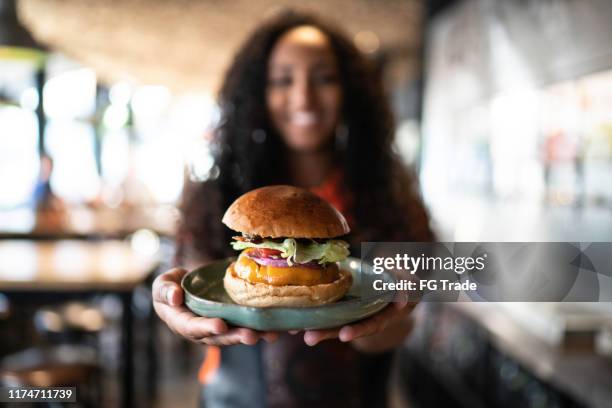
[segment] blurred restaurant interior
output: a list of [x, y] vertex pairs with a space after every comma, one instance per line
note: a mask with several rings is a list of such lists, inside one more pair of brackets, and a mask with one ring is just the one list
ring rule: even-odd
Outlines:
[[[0, 385], [78, 385], [82, 406], [196, 406], [199, 398], [197, 379], [204, 348], [182, 340], [160, 323], [151, 305], [151, 283], [158, 274], [172, 267], [181, 194], [185, 185], [216, 178], [219, 171], [213, 159], [208, 136], [221, 118], [215, 96], [234, 51], [261, 19], [296, 4], [287, 0], [231, 1], [57, 0], [0, 0]], [[439, 241], [612, 242], [612, 2], [605, 0], [334, 0], [300, 1], [300, 8], [327, 17], [348, 31], [356, 46], [379, 67], [396, 120], [394, 149], [418, 175], [421, 192]], [[612, 407], [612, 303], [466, 303], [418, 305], [413, 332], [398, 352], [390, 392], [394, 406], [523, 407]], [[611, 276], [601, 286], [611, 288]]]

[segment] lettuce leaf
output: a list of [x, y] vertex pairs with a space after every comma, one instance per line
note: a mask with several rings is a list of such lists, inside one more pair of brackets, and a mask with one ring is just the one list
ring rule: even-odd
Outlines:
[[297, 241], [293, 238], [287, 238], [282, 242], [275, 242], [268, 239], [256, 244], [251, 242], [233, 241], [231, 244], [235, 250], [242, 250], [248, 248], [262, 248], [273, 249], [281, 251], [281, 256], [287, 259], [289, 265], [296, 263], [305, 263], [316, 260], [321, 264], [331, 262], [338, 262], [344, 260], [349, 254], [349, 245], [346, 241], [340, 240], [328, 240], [322, 243], [311, 241], [306, 243]]
[[298, 243], [295, 255], [295, 262], [300, 263], [304, 263], [317, 260], [320, 264], [330, 262], [338, 262], [345, 259], [349, 255], [348, 244], [347, 242], [340, 240], [329, 240], [322, 243], [318, 243], [314, 241], [306, 243]]

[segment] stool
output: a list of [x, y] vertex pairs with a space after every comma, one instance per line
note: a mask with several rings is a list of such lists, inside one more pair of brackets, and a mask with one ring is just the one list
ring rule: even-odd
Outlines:
[[0, 385], [5, 386], [20, 386], [49, 387], [72, 386], [77, 387], [77, 394], [78, 402], [85, 406], [99, 406], [99, 402], [102, 395], [101, 386], [102, 377], [96, 361], [95, 351], [85, 346], [66, 346], [43, 347], [36, 347], [28, 349], [6, 356], [0, 363]]

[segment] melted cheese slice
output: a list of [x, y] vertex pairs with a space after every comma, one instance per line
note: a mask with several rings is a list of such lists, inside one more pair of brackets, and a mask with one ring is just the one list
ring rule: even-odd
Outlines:
[[336, 264], [329, 264], [326, 268], [319, 269], [295, 266], [289, 267], [279, 267], [260, 265], [250, 258], [245, 255], [241, 254], [233, 266], [233, 271], [234, 275], [251, 283], [264, 283], [276, 286], [293, 285], [297, 285], [310, 286], [319, 284], [330, 283], [337, 279], [339, 272]]

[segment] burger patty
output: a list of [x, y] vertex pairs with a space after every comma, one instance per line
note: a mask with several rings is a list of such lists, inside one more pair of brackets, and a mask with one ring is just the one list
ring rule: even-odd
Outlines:
[[293, 285], [310, 286], [330, 283], [338, 279], [339, 275], [338, 266], [334, 263], [327, 264], [322, 268], [318, 268], [304, 267], [297, 265], [286, 267], [279, 267], [260, 265], [252, 259], [242, 252], [237, 261], [233, 263], [233, 275], [252, 283], [263, 283], [278, 286]]

